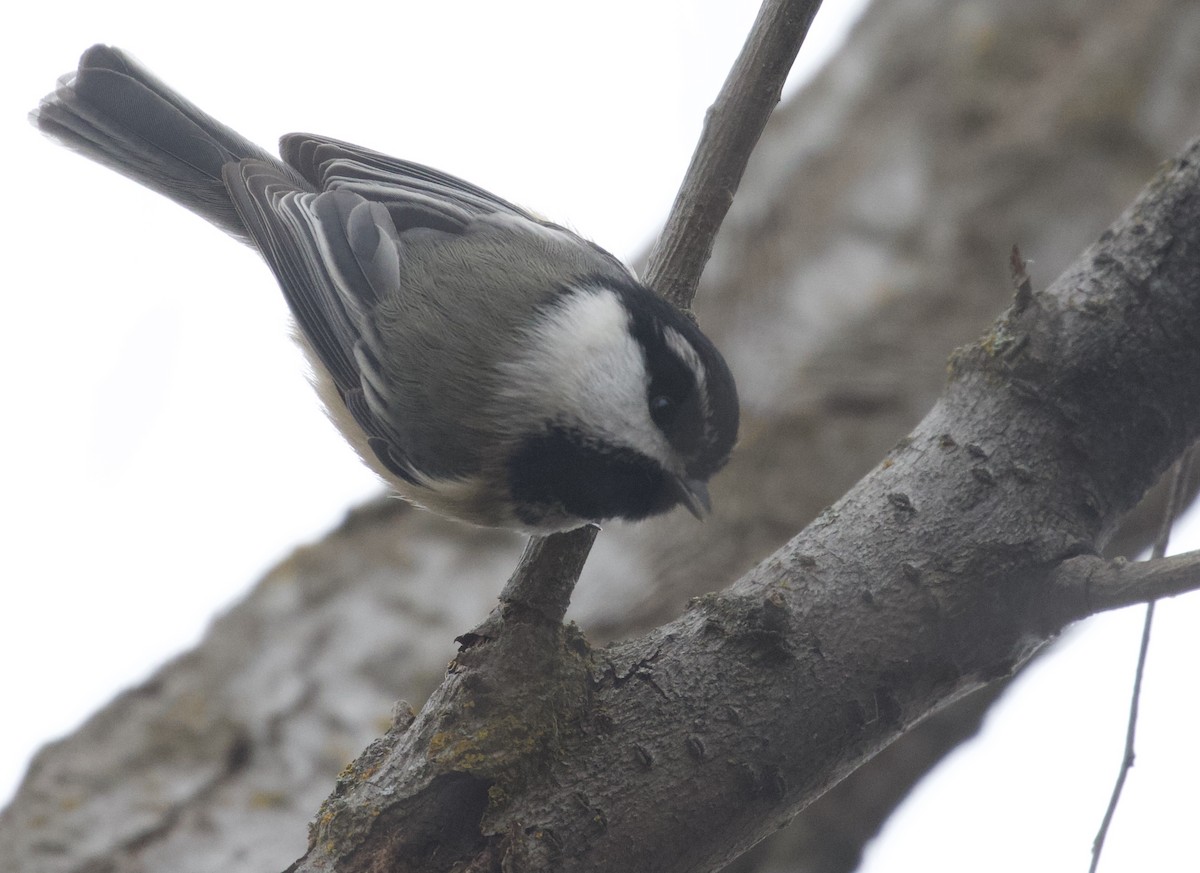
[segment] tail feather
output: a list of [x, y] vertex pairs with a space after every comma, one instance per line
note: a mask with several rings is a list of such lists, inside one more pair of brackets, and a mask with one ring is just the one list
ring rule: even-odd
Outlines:
[[199, 109], [166, 86], [124, 52], [99, 44], [83, 53], [77, 71], [63, 78], [55, 92], [45, 98], [30, 116], [37, 127], [61, 143], [170, 198], [243, 241], [251, 241], [222, 180], [221, 168], [227, 163], [248, 159], [267, 162], [303, 190], [312, 187], [286, 165]]

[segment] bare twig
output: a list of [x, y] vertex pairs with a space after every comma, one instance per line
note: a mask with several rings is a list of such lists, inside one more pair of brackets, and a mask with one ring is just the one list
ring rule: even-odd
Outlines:
[[1171, 522], [1178, 517], [1189, 494], [1186, 483], [1200, 447], [1193, 445], [1181, 459], [1172, 478], [1164, 509], [1164, 519], [1153, 545], [1150, 559], [1132, 563], [1123, 558], [1108, 560], [1092, 555], [1077, 557], [1063, 562], [1056, 570], [1047, 588], [1046, 616], [1065, 623], [1100, 613], [1200, 590], [1200, 550], [1164, 557]]
[[1122, 793], [1127, 776], [1134, 763], [1135, 753], [1134, 747], [1141, 688], [1151, 634], [1155, 602], [1147, 604], [1132, 694], [1122, 761], [1103, 819], [1093, 842], [1089, 873], [1095, 873], [1099, 863], [1106, 837]]
[[674, 305], [686, 309], [691, 303], [703, 269], [710, 256], [716, 235], [736, 192], [750, 156], [773, 109], [777, 104], [788, 74], [820, 4], [820, 0], [765, 0], [742, 50], [706, 118], [706, 124], [663, 231], [650, 255], [646, 282]]
[[[1110, 826], [1119, 803], [1127, 776], [1134, 763], [1136, 727], [1140, 702], [1140, 695], [1152, 629], [1156, 600], [1151, 600], [1147, 603], [1133, 687], [1122, 762], [1103, 819], [1093, 842], [1089, 873], [1096, 873]], [[1195, 447], [1187, 451], [1175, 466], [1161, 527], [1152, 550], [1151, 562], [1164, 559], [1173, 524], [1180, 511], [1190, 466]]]
[[501, 603], [535, 610], [547, 621], [560, 623], [570, 603], [571, 591], [582, 570], [583, 563], [599, 529], [591, 524], [566, 536], [554, 537], [535, 537], [530, 539], [517, 566], [500, 596]]
[[[711, 254], [715, 238], [738, 187], [751, 154], [779, 97], [789, 72], [820, 5], [820, 0], [765, 0], [746, 41], [708, 114], [702, 134], [663, 230], [650, 255], [645, 277], [647, 284], [676, 306], [686, 309], [690, 305], [704, 267]], [[576, 566], [575, 576], [554, 582], [568, 600], [596, 535], [594, 529], [585, 528], [550, 536], [545, 549], [563, 558], [563, 566]], [[528, 579], [549, 575], [539, 556], [543, 549], [530, 547], [509, 586], [515, 591], [532, 591]]]
[[1014, 309], [1018, 313], [1024, 310], [1032, 300], [1033, 293], [1031, 280], [1028, 271], [1028, 264], [1020, 253], [1018, 245], [1013, 244], [1010, 255], [1010, 272], [1015, 292]]
[[1160, 560], [1164, 558], [1168, 546], [1173, 525], [1182, 510], [1186, 492], [1184, 484], [1188, 479], [1196, 447], [1194, 446], [1187, 450], [1176, 464], [1164, 509], [1163, 520], [1151, 552], [1151, 560]]
[[1055, 597], [1064, 601], [1061, 610], [1048, 610], [1047, 614], [1060, 621], [1072, 621], [1098, 613], [1200, 590], [1200, 551], [1193, 551], [1155, 560], [1131, 563], [1120, 557], [1110, 561], [1094, 556], [1078, 557], [1063, 563], [1056, 571], [1050, 587], [1055, 589]]

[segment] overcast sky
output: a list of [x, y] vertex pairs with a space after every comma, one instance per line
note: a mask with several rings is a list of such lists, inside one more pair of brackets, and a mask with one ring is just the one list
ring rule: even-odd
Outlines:
[[[6, 704], [0, 726], [0, 799], [8, 796], [36, 746], [69, 730], [113, 695], [197, 641], [209, 620], [295, 545], [317, 537], [378, 486], [323, 418], [287, 336], [286, 311], [268, 272], [252, 252], [165, 200], [50, 144], [26, 124], [25, 114], [91, 42], [123, 46], [195, 102], [267, 147], [285, 130], [312, 130], [437, 166], [574, 227], [619, 255], [632, 256], [651, 239], [670, 205], [704, 115], [758, 7], [752, 0], [611, 0], [601, 5], [555, 2], [347, 3], [290, 16], [273, 4], [205, 2], [185, 19], [160, 3], [70, 1], [24, 8], [6, 48], [0, 94], [7, 166], [5, 340], [0, 347], [11, 411], [0, 458], [5, 486], [0, 649]], [[1118, 763], [1141, 620], [1133, 610], [1090, 623], [1024, 681], [989, 720], [985, 739], [960, 752], [921, 788], [870, 853], [867, 870], [1086, 870], [1088, 847]], [[1104, 871], [1178, 869], [1198, 810], [1200, 706], [1195, 693], [1200, 597], [1165, 604], [1151, 654], [1137, 766], [1111, 839]], [[862, 0], [826, 4], [793, 82], [818, 65]]]

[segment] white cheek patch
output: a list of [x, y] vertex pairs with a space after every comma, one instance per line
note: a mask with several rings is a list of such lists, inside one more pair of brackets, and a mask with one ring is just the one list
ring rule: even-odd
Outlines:
[[629, 333], [627, 312], [612, 292], [599, 290], [594, 292], [573, 292], [565, 305], [560, 305], [548, 319], [539, 326], [537, 333], [543, 342], [541, 348], [549, 356], [577, 366], [596, 355], [604, 355], [629, 367], [633, 365], [644, 370], [640, 352]]
[[642, 348], [629, 332], [628, 312], [614, 292], [603, 287], [574, 290], [531, 331], [526, 353], [520, 360], [504, 365], [510, 376], [508, 394], [545, 417], [583, 426], [583, 430], [621, 446], [632, 447], [667, 464], [672, 454], [665, 438], [650, 419], [646, 395], [648, 380]]

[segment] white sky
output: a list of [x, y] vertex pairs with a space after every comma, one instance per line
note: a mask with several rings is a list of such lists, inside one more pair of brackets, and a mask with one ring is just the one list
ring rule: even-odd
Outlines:
[[[207, 2], [185, 22], [158, 3], [68, 1], [22, 8], [6, 49], [0, 95], [7, 178], [7, 334], [0, 350], [9, 410], [1, 454], [4, 605], [0, 618], [5, 713], [0, 722], [0, 799], [8, 796], [36, 746], [69, 730], [120, 690], [196, 642], [213, 614], [236, 600], [264, 570], [298, 543], [317, 537], [378, 486], [324, 420], [287, 336], [285, 308], [267, 270], [252, 253], [171, 203], [44, 141], [25, 121], [25, 114], [89, 44], [102, 40], [128, 49], [182, 93], [264, 146], [291, 129], [321, 132], [443, 168], [574, 227], [619, 254], [632, 255], [652, 237], [669, 207], [704, 115], [757, 9], [755, 0], [611, 0], [603, 5], [548, 2], [372, 3], [350, 0], [319, 14], [290, 5]], [[1008, 697], [989, 721], [985, 739], [962, 750], [923, 786], [871, 850], [866, 870], [1086, 870], [1088, 849], [1121, 754], [1123, 726], [1141, 616], [1126, 611], [1087, 625]], [[1188, 856], [1200, 773], [1195, 666], [1199, 660], [1200, 597], [1162, 605], [1144, 694], [1139, 757], [1106, 852], [1105, 871], [1174, 870]], [[818, 63], [862, 0], [829, 1], [792, 81]]]

